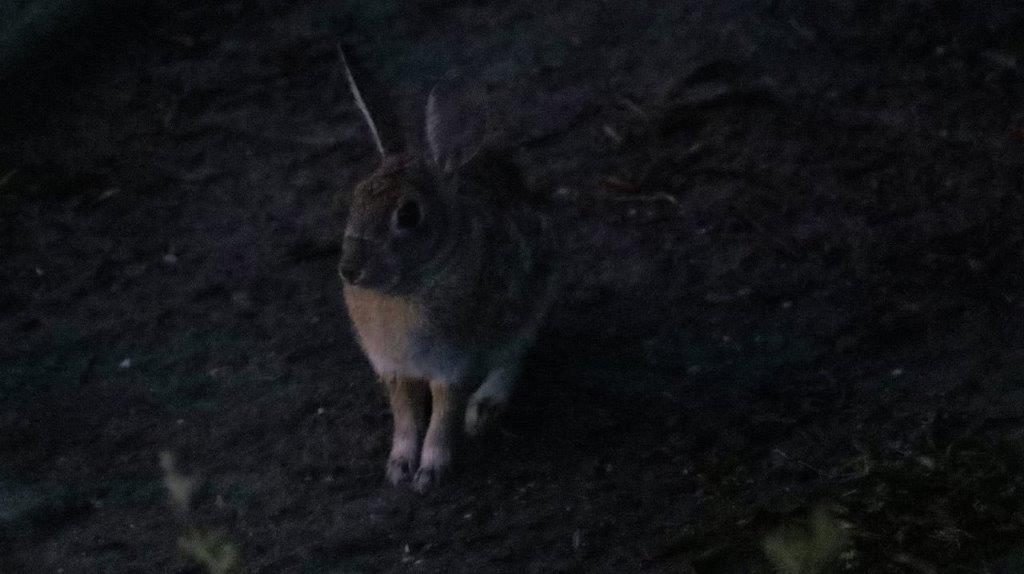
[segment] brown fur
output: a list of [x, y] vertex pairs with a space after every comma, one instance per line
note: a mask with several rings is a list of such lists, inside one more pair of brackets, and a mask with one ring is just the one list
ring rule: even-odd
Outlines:
[[405, 357], [410, 354], [413, 345], [412, 336], [425, 325], [424, 309], [407, 297], [391, 296], [347, 284], [343, 290], [350, 317], [357, 330], [363, 350], [373, 363], [375, 357]]
[[[519, 370], [519, 364], [551, 303], [557, 282], [552, 266], [550, 231], [543, 217], [534, 212], [517, 176], [503, 157], [491, 155], [463, 155], [470, 146], [432, 142], [432, 159], [406, 155], [385, 156], [379, 169], [357, 185], [349, 211], [340, 270], [345, 279], [344, 294], [349, 313], [363, 349], [387, 389], [394, 420], [394, 436], [386, 474], [393, 484], [410, 480], [422, 491], [447, 472], [460, 427], [473, 435], [481, 433], [506, 404]], [[444, 118], [433, 118], [434, 134], [461, 133], [445, 127]], [[429, 423], [424, 427], [427, 388], [431, 396]], [[457, 150], [458, 156], [445, 156], [445, 149]]]

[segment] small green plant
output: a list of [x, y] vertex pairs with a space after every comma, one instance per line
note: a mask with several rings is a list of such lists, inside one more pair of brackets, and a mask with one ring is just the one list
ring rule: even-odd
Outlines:
[[167, 489], [171, 503], [186, 524], [185, 532], [178, 539], [178, 547], [185, 557], [203, 566], [209, 574], [224, 574], [241, 572], [240, 555], [236, 547], [222, 531], [215, 531], [191, 524], [190, 513], [193, 497], [197, 484], [195, 479], [187, 476], [177, 470], [175, 457], [172, 453], [165, 451], [160, 453], [159, 462], [164, 474], [164, 483]]
[[848, 530], [843, 523], [832, 515], [827, 508], [820, 506], [813, 510], [807, 521], [796, 521], [781, 526], [773, 530], [762, 539], [762, 548], [769, 559], [781, 574], [820, 574], [833, 564], [850, 542]]
[[238, 571], [239, 563], [239, 554], [236, 548], [222, 532], [197, 529], [191, 529], [178, 539], [178, 545], [184, 555], [205, 567], [210, 574], [227, 574]]
[[172, 505], [176, 510], [185, 515], [190, 511], [192, 498], [196, 485], [195, 480], [179, 472], [176, 467], [176, 460], [173, 454], [167, 451], [162, 451], [159, 456], [160, 466], [164, 473], [164, 482], [169, 494]]

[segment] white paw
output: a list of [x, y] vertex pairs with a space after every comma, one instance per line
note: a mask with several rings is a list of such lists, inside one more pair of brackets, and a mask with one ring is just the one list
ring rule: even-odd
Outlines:
[[418, 446], [415, 439], [408, 441], [394, 442], [386, 466], [386, 478], [393, 485], [398, 485], [410, 481], [413, 477], [418, 465]]
[[397, 486], [412, 479], [416, 470], [416, 458], [400, 457], [393, 456], [388, 458], [386, 469], [386, 479], [393, 485]]
[[424, 454], [421, 459], [419, 467], [412, 481], [412, 486], [416, 491], [421, 493], [425, 492], [440, 482], [449, 471], [451, 458], [450, 453], [445, 449], [438, 448], [436, 449], [424, 449]]
[[467, 408], [465, 418], [465, 428], [467, 435], [473, 437], [480, 436], [493, 426], [505, 409], [507, 401], [491, 395], [472, 396]]

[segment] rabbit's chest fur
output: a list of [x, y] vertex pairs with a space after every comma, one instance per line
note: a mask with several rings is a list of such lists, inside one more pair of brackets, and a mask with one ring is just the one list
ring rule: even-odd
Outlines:
[[450, 342], [439, 336], [428, 320], [428, 311], [421, 302], [412, 297], [386, 294], [353, 286], [345, 286], [345, 297], [351, 318], [359, 337], [362, 347], [377, 374], [399, 374], [410, 377], [425, 378], [441, 377], [464, 368], [468, 357]]
[[467, 218], [458, 243], [424, 292], [405, 295], [391, 295], [350, 285], [345, 286], [346, 303], [363, 349], [377, 373], [453, 382], [467, 379], [496, 367], [502, 360], [530, 343], [556, 291], [557, 281], [544, 246], [547, 242], [542, 220], [536, 214], [516, 213], [490, 214], [486, 212]]

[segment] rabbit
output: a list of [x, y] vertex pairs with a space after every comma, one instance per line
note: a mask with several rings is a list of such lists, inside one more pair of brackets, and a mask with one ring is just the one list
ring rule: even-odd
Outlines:
[[355, 186], [344, 230], [339, 268], [346, 307], [361, 347], [386, 390], [393, 419], [393, 437], [385, 475], [392, 484], [410, 483], [420, 493], [442, 480], [451, 467], [455, 445], [463, 431], [470, 436], [481, 435], [505, 409], [527, 352], [557, 293], [560, 281], [552, 255], [554, 243], [550, 221], [535, 208], [515, 167], [499, 154], [481, 152], [479, 118], [473, 117], [458, 82], [440, 84], [430, 91], [425, 110], [426, 151], [387, 152], [346, 64], [349, 86], [380, 151], [381, 166]]

